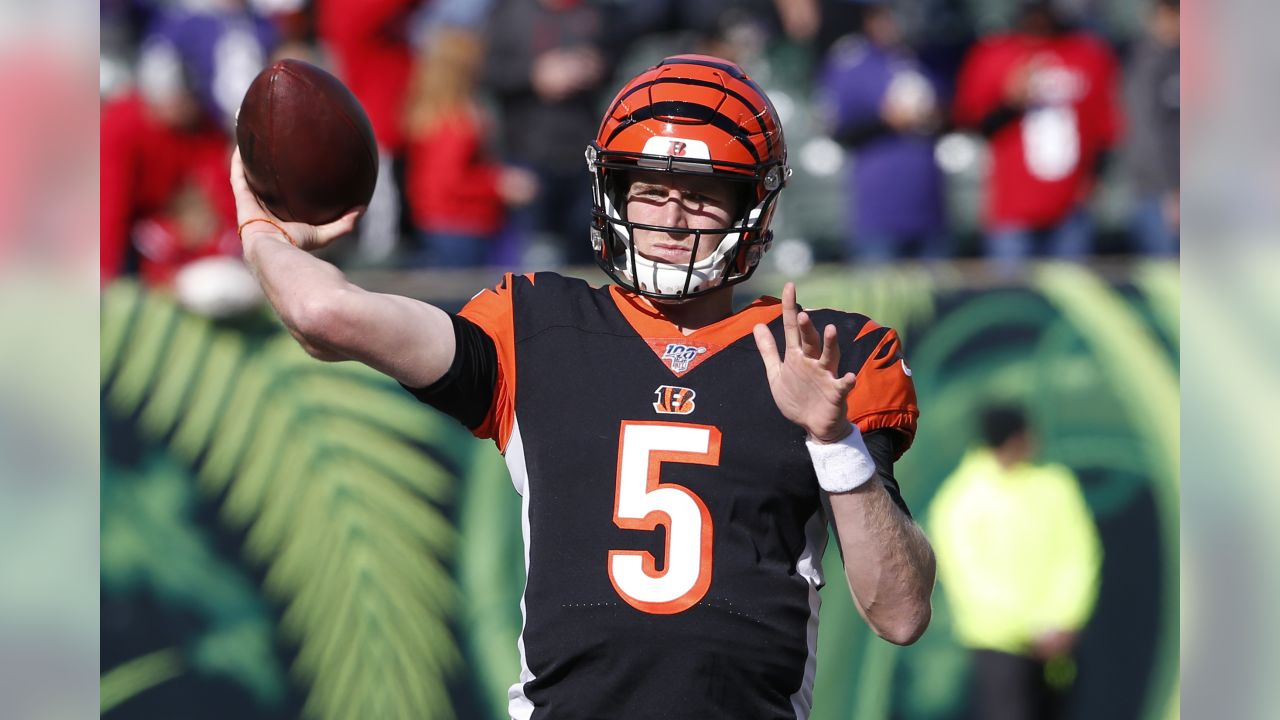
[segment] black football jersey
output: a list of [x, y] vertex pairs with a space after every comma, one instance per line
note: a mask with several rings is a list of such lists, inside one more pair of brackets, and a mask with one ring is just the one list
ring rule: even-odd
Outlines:
[[[521, 676], [509, 693], [512, 718], [806, 718], [811, 705], [826, 519], [802, 429], [782, 416], [773, 400], [751, 328], [765, 322], [783, 348], [780, 301], [764, 297], [733, 316], [686, 336], [662, 317], [648, 301], [614, 287], [597, 288], [550, 273], [507, 277], [499, 287], [479, 293], [460, 313], [491, 336], [499, 359], [493, 401], [475, 434], [494, 439], [504, 454], [521, 501], [527, 577], [522, 605]], [[918, 412], [908, 369], [894, 333], [863, 316], [828, 310], [809, 311], [818, 329], [836, 322], [842, 343], [842, 370], [858, 373], [848, 415], [864, 431], [893, 427], [912, 437]]]

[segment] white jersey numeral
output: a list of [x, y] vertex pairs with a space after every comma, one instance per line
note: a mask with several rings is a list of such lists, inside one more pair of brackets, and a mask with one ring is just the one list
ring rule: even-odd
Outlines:
[[608, 573], [614, 588], [627, 603], [645, 613], [672, 614], [684, 611], [699, 601], [709, 589], [712, 572], [713, 527], [709, 513], [701, 498], [684, 486], [660, 482], [659, 475], [664, 461], [718, 466], [721, 440], [720, 430], [711, 426], [666, 422], [639, 422], [623, 421], [620, 435], [613, 522], [622, 529], [652, 531], [662, 524], [667, 532], [664, 568], [659, 572], [655, 557], [647, 551], [609, 550]]

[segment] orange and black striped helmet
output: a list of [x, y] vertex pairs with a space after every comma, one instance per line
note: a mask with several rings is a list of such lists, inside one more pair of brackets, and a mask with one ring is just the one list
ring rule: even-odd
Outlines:
[[[786, 145], [777, 112], [763, 90], [735, 63], [706, 55], [679, 55], [666, 58], [629, 81], [610, 104], [595, 140], [585, 152], [593, 178], [594, 209], [591, 236], [597, 262], [619, 285], [648, 296], [668, 300], [688, 298], [748, 279], [773, 238], [769, 227], [778, 195], [788, 177]], [[625, 176], [630, 169], [716, 177], [738, 185], [739, 211], [731, 226], [706, 230], [669, 229], [696, 235], [695, 242], [719, 242], [716, 252], [705, 260], [678, 266], [650, 261], [637, 255], [631, 237], [637, 227], [662, 231], [661, 226], [640, 226], [627, 220], [623, 199]]]

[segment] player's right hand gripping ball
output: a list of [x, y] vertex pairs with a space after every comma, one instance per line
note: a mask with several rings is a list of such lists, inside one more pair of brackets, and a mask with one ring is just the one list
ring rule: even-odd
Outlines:
[[236, 137], [249, 186], [270, 211], [282, 220], [321, 225], [338, 219], [356, 207], [367, 206], [372, 196], [378, 171], [378, 152], [370, 122], [358, 100], [336, 77], [308, 63], [294, 59], [284, 59], [264, 69], [250, 85], [237, 116]]

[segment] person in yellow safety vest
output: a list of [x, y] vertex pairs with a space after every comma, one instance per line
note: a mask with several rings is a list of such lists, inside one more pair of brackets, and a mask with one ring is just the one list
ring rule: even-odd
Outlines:
[[1021, 408], [994, 405], [983, 413], [981, 424], [984, 446], [972, 448], [941, 485], [928, 510], [927, 525], [935, 549], [939, 579], [950, 607], [957, 641], [973, 650], [977, 716], [983, 720], [1038, 720], [1061, 716], [1062, 692], [1075, 675], [1071, 653], [1078, 634], [1093, 612], [1097, 594], [1102, 553], [1097, 531], [1074, 474], [1064, 465], [1033, 463], [1037, 448], [1034, 434]]

